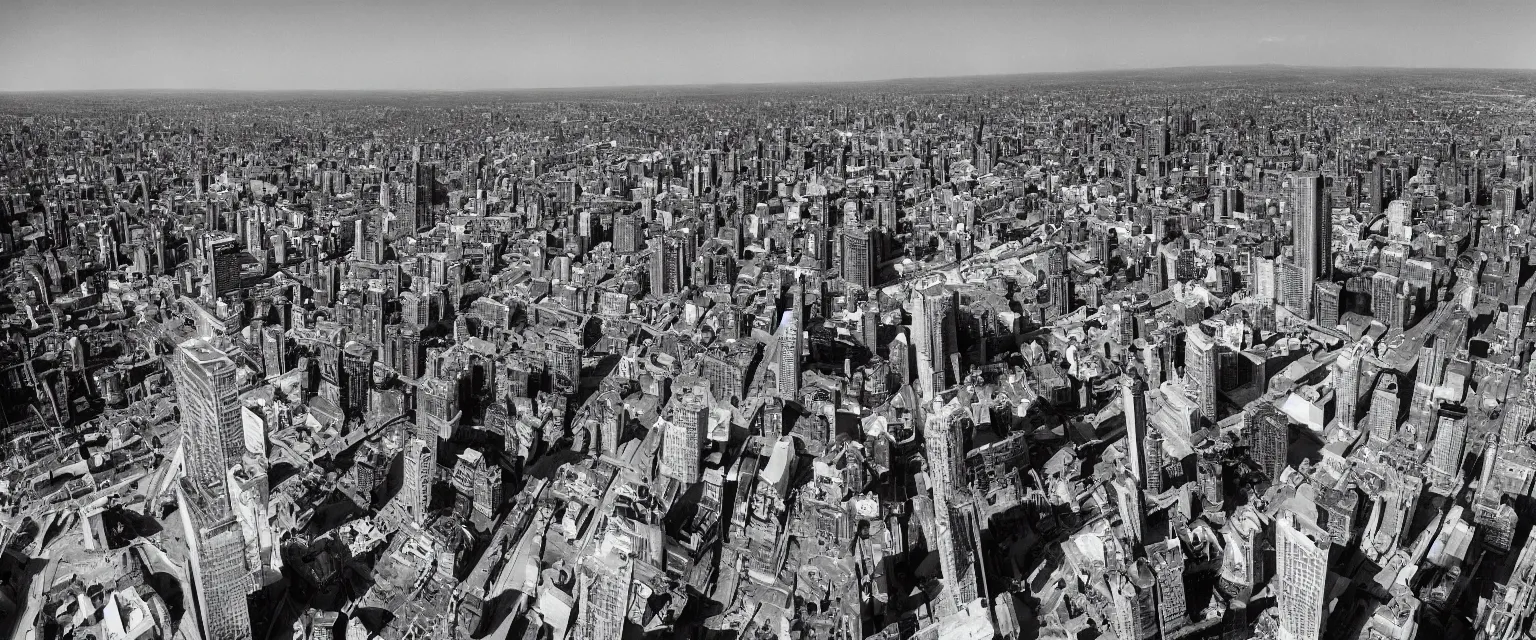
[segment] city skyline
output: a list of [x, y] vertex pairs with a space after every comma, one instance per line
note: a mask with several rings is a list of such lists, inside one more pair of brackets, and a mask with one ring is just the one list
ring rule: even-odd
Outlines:
[[[79, 0], [48, 2], [20, 0], [0, 31], [0, 91], [181, 90], [283, 91], [330, 90], [454, 91], [849, 82], [929, 78], [1265, 65], [1305, 67], [1453, 69], [1526, 69], [1536, 67], [1536, 45], [1519, 27], [1536, 22], [1536, 5], [1496, 0], [1451, 5], [1437, 1], [1379, 2], [1222, 3], [1200, 0], [1159, 3], [1103, 2], [1072, 4], [1052, 2], [1001, 3], [971, 0], [941, 7], [911, 2], [877, 3], [858, 0], [825, 7], [804, 2], [700, 4], [676, 0], [657, 5], [599, 0], [538, 7], [461, 0], [431, 5], [343, 0], [304, 4], [279, 2], [257, 9], [231, 3], [193, 3], [177, 0], [124, 4]], [[1433, 38], [1414, 36], [1427, 18], [1437, 25]], [[919, 36], [925, 28], [952, 23], [954, 32]]]

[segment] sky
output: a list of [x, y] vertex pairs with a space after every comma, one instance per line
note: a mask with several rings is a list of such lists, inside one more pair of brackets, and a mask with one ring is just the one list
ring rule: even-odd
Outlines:
[[0, 0], [0, 91], [165, 89], [302, 90], [460, 90], [727, 83], [811, 82], [1220, 65], [1536, 68], [1536, 0], [786, 0], [558, 0], [550, 3], [510, 0]]

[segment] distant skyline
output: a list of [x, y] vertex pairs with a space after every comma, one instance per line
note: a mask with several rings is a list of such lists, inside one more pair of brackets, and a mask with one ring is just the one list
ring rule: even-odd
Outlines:
[[463, 90], [838, 81], [1204, 66], [1256, 65], [1536, 69], [1536, 3], [1525, 0], [1304, 0], [1292, 2], [1185, 0], [993, 0], [911, 1], [573, 0], [549, 3], [484, 0], [276, 0], [258, 3], [229, 0], [4, 0], [0, 25], [0, 91], [165, 89], [288, 90]]

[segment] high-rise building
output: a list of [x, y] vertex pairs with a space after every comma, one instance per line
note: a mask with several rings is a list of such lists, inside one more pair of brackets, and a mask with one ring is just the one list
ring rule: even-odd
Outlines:
[[1127, 471], [1138, 487], [1145, 488], [1147, 472], [1144, 448], [1148, 424], [1147, 408], [1145, 395], [1146, 385], [1139, 376], [1132, 375], [1122, 384], [1121, 395], [1126, 426]]
[[631, 560], [619, 550], [597, 555], [589, 556], [582, 562], [578, 596], [578, 617], [575, 627], [575, 640], [603, 640], [623, 637], [624, 625], [629, 613], [633, 566]]
[[796, 399], [799, 393], [802, 361], [803, 340], [801, 322], [797, 309], [791, 309], [784, 313], [778, 332], [779, 349], [776, 376], [776, 385], [779, 395], [786, 399]]
[[[1331, 274], [1331, 212], [1324, 189], [1324, 177], [1317, 172], [1304, 172], [1291, 175], [1292, 205], [1295, 222], [1296, 263], [1301, 271], [1301, 288], [1303, 295], [1309, 298], [1317, 281], [1327, 279]], [[1309, 312], [1313, 307], [1310, 300], [1304, 299], [1301, 306], [1303, 310]]]
[[1249, 504], [1237, 508], [1223, 527], [1222, 534], [1225, 542], [1221, 567], [1219, 589], [1231, 598], [1245, 598], [1251, 594], [1264, 575], [1262, 564], [1265, 539], [1265, 526], [1263, 516]]
[[1371, 303], [1372, 315], [1377, 321], [1390, 328], [1398, 326], [1402, 323], [1397, 307], [1398, 278], [1383, 272], [1377, 272], [1372, 276], [1371, 285]]
[[246, 596], [253, 584], [246, 565], [247, 552], [241, 524], [229, 507], [227, 497], [213, 495], [203, 487], [184, 482], [175, 487], [179, 510], [186, 537], [190, 578], [195, 613], [204, 638], [211, 640], [249, 640], [253, 637], [249, 607]]
[[1378, 379], [1373, 393], [1368, 416], [1370, 437], [1373, 443], [1383, 445], [1390, 442], [1395, 435], [1398, 423], [1400, 409], [1399, 386], [1395, 373], [1385, 372]]
[[372, 368], [374, 355], [372, 349], [358, 342], [348, 342], [342, 352], [343, 394], [343, 408], [349, 415], [360, 416], [366, 414], [369, 408], [369, 395], [372, 384]]
[[1122, 475], [1115, 478], [1111, 484], [1113, 488], [1120, 516], [1130, 538], [1133, 547], [1138, 546], [1143, 542], [1146, 525], [1146, 510], [1142, 493], [1133, 477]]
[[924, 422], [922, 435], [929, 457], [929, 479], [932, 490], [933, 528], [948, 604], [960, 608], [975, 598], [978, 590], [974, 540], [975, 508], [964, 496], [965, 481], [961, 472], [964, 455], [961, 428], [957, 420], [962, 416], [953, 405], [942, 407], [935, 405], [935, 410], [928, 413]]
[[1071, 282], [1067, 276], [1063, 274], [1051, 276], [1048, 280], [1048, 294], [1050, 313], [1049, 317], [1055, 317], [1065, 315], [1071, 311], [1072, 289]]
[[701, 459], [709, 431], [710, 399], [706, 385], [702, 380], [683, 384], [673, 404], [674, 410], [672, 418], [663, 434], [661, 465], [661, 474], [676, 479], [685, 486], [690, 486], [698, 482], [701, 476]]
[[1316, 315], [1317, 323], [1321, 326], [1329, 328], [1335, 327], [1340, 323], [1341, 309], [1342, 286], [1333, 282], [1317, 282], [1313, 296], [1317, 311]]
[[1163, 475], [1163, 470], [1166, 460], [1166, 456], [1164, 448], [1164, 437], [1160, 428], [1151, 426], [1143, 440], [1144, 444], [1143, 448], [1146, 459], [1146, 471], [1143, 480], [1146, 490], [1150, 494], [1159, 494], [1164, 490]]
[[955, 320], [956, 292], [935, 288], [917, 293], [911, 298], [912, 330], [916, 350], [918, 378], [921, 392], [928, 396], [934, 396], [951, 386], [949, 361], [956, 349], [956, 327]]
[[1117, 637], [1123, 640], [1148, 640], [1158, 636], [1159, 629], [1154, 580], [1144, 561], [1137, 561], [1126, 568], [1126, 574], [1111, 574], [1109, 580], [1111, 599], [1110, 625]]
[[177, 387], [177, 397], [186, 444], [188, 476], [198, 487], [211, 490], [215, 496], [227, 503], [227, 474], [241, 459], [246, 451], [236, 374], [237, 367], [227, 354], [203, 340], [190, 340], [181, 345], [172, 368]]
[[1262, 473], [1272, 482], [1276, 482], [1286, 467], [1289, 438], [1289, 421], [1286, 415], [1271, 403], [1260, 401], [1257, 406], [1246, 409], [1244, 415], [1245, 430], [1249, 439], [1249, 454]]
[[1217, 384], [1218, 380], [1217, 347], [1214, 339], [1204, 331], [1201, 325], [1196, 325], [1186, 332], [1185, 341], [1185, 387], [1198, 406], [1202, 419], [1207, 422], [1214, 423], [1219, 419], [1217, 412]]
[[1427, 478], [1432, 489], [1443, 495], [1448, 495], [1455, 491], [1461, 477], [1461, 463], [1464, 452], [1467, 435], [1467, 420], [1465, 412], [1448, 406], [1442, 406], [1436, 416], [1436, 426], [1426, 472]]
[[855, 224], [842, 231], [842, 278], [849, 284], [864, 289], [870, 288], [875, 283], [873, 277], [875, 262], [872, 250], [873, 246], [869, 230], [861, 224]]
[[287, 372], [289, 367], [288, 344], [282, 325], [262, 326], [261, 334], [262, 346], [261, 351], [265, 376], [269, 378], [277, 376]]
[[407, 444], [404, 454], [404, 487], [401, 493], [405, 500], [410, 514], [417, 524], [424, 523], [431, 505], [432, 491], [436, 473], [436, 436], [427, 433], [425, 438], [419, 437], [411, 439]]
[[643, 223], [637, 216], [629, 214], [624, 214], [616, 217], [614, 222], [613, 243], [614, 250], [619, 253], [626, 254], [636, 253], [643, 245]]
[[207, 243], [208, 270], [211, 280], [209, 289], [215, 299], [240, 291], [242, 287], [240, 272], [240, 253], [239, 242], [233, 235], [221, 234], [210, 238]]
[[1170, 638], [1177, 631], [1189, 623], [1186, 594], [1184, 587], [1185, 559], [1179, 539], [1173, 538], [1147, 547], [1147, 554], [1156, 579], [1158, 602], [1160, 632], [1164, 638]]
[[1279, 611], [1279, 636], [1281, 640], [1318, 640], [1322, 638], [1326, 612], [1326, 598], [1328, 555], [1331, 544], [1328, 533], [1316, 524], [1309, 514], [1298, 514], [1295, 510], [1287, 508], [1280, 513], [1276, 521], [1275, 546], [1276, 574], [1272, 582]]
[[689, 263], [679, 261], [681, 244], [677, 237], [669, 235], [659, 239], [652, 239], [650, 253], [649, 271], [651, 292], [658, 297], [666, 297], [679, 293], [684, 285], [683, 275], [688, 269]]
[[1363, 343], [1355, 343], [1344, 346], [1335, 362], [1335, 399], [1338, 424], [1345, 429], [1353, 430], [1356, 426], [1359, 401], [1359, 382], [1362, 375], [1361, 370], [1369, 347]]

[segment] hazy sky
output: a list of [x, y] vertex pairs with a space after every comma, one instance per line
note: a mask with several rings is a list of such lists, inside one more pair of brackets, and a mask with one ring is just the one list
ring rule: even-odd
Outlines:
[[0, 90], [167, 88], [256, 89], [467, 89], [743, 82], [820, 81], [1201, 65], [1272, 63], [1298, 65], [1536, 68], [1536, 0], [1012, 0], [821, 0], [572, 0], [549, 2], [499, 0], [0, 0]]

